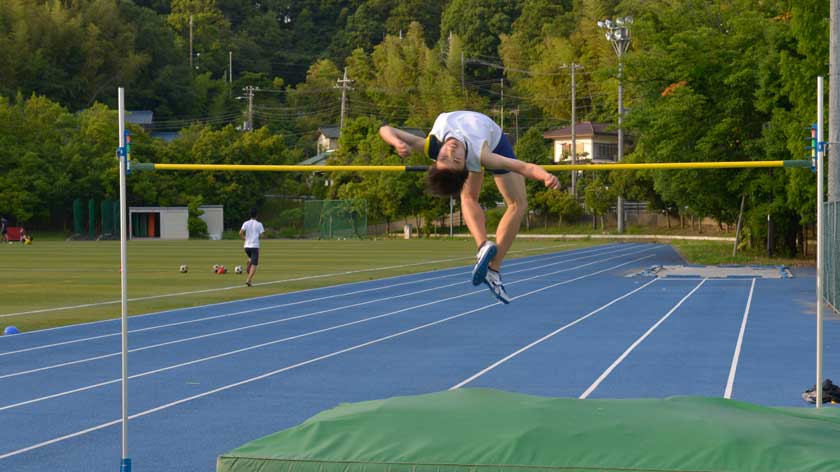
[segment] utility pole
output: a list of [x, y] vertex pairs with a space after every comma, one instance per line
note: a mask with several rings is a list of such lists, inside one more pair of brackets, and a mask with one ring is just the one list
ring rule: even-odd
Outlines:
[[247, 125], [247, 131], [253, 131], [253, 100], [255, 92], [259, 90], [259, 87], [248, 85], [242, 89], [246, 92], [246, 96], [248, 100]]
[[464, 52], [462, 49], [461, 54], [461, 84], [462, 94], [466, 95], [465, 94], [465, 67]]
[[501, 102], [500, 106], [501, 110], [500, 111], [500, 127], [503, 133], [504, 131], [504, 79], [503, 76], [500, 80], [500, 90]]
[[191, 13], [189, 23], [189, 64], [191, 72], [193, 71], [193, 16]]
[[347, 69], [345, 66], [344, 71], [343, 79], [338, 79], [337, 84], [333, 87], [341, 89], [341, 106], [339, 127], [340, 131], [344, 127], [346, 104], [346, 92], [353, 89], [349, 86], [353, 81], [348, 79], [347, 74]]
[[[573, 63], [570, 65], [571, 73], [571, 138], [572, 142], [571, 147], [571, 161], [572, 165], [577, 164], [576, 133], [576, 87], [575, 70], [583, 66]], [[573, 198], [577, 201], [577, 183], [578, 171], [574, 170], [571, 175], [572, 191]]]
[[840, 0], [830, 0], [830, 37], [829, 60], [829, 76], [828, 137], [827, 141], [828, 163], [828, 202], [840, 201], [840, 163], [836, 159], [840, 152], [831, 155], [832, 148], [838, 149], [837, 144], [840, 140], [840, 64], [837, 63], [840, 59]]
[[226, 82], [228, 82], [228, 91], [229, 97], [232, 96], [232, 90], [233, 86], [232, 81], [232, 51], [229, 51], [229, 66], [225, 75]]
[[511, 110], [511, 113], [514, 115], [515, 119], [515, 142], [518, 142], [519, 136], [519, 128], [518, 119], [520, 110], [518, 106], [517, 107], [517, 108]]

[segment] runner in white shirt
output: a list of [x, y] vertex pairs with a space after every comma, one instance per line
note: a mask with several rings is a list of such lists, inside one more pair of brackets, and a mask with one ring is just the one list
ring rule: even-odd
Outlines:
[[264, 233], [264, 228], [261, 222], [256, 219], [257, 213], [257, 208], [251, 208], [250, 213], [250, 219], [243, 223], [239, 233], [241, 238], [245, 241], [244, 246], [245, 252], [249, 258], [246, 267], [247, 278], [246, 285], [250, 287], [252, 283], [257, 267], [259, 260], [259, 253], [260, 239]]
[[[428, 171], [427, 182], [429, 190], [436, 195], [447, 197], [460, 194], [463, 217], [478, 247], [477, 262], [473, 270], [472, 285], [486, 284], [497, 299], [508, 304], [511, 299], [503, 286], [499, 272], [503, 259], [515, 238], [527, 208], [527, 196], [524, 177], [543, 182], [547, 188], [557, 189], [559, 185], [558, 179], [540, 166], [516, 160], [511, 144], [498, 125], [490, 118], [480, 113], [469, 111], [455, 111], [440, 114], [435, 121], [430, 134], [424, 139], [388, 125], [380, 127], [380, 137], [394, 147], [400, 156], [407, 157], [413, 152], [422, 152], [436, 161]], [[483, 176], [483, 166], [493, 171], [496, 184], [506, 203], [506, 210], [496, 230], [496, 243], [488, 241], [484, 213], [478, 202]]]

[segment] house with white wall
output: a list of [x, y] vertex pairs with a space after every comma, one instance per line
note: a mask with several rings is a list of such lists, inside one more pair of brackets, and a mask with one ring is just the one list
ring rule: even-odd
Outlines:
[[[579, 163], [611, 163], [616, 162], [618, 151], [618, 132], [610, 129], [611, 125], [601, 123], [581, 122], [575, 125], [576, 156]], [[572, 128], [570, 126], [549, 130], [544, 133], [544, 138], [553, 141], [553, 159], [555, 163], [570, 162], [572, 155]], [[629, 146], [629, 141], [625, 135], [625, 146]]]

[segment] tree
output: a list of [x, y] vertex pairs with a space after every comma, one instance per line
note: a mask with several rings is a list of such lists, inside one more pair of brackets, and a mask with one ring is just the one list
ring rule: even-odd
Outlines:
[[332, 61], [323, 59], [312, 64], [307, 73], [306, 81], [296, 86], [287, 88], [287, 100], [288, 108], [273, 110], [272, 115], [282, 120], [294, 122], [296, 129], [303, 133], [302, 138], [312, 142], [318, 127], [326, 125], [335, 125], [339, 124], [340, 106], [340, 91], [334, 87], [337, 80], [343, 75]]
[[615, 191], [605, 184], [607, 177], [601, 172], [594, 173], [592, 181], [588, 182], [584, 192], [586, 205], [592, 212], [594, 218], [600, 216], [601, 224], [601, 230], [605, 229], [604, 215], [608, 212], [615, 199]]
[[493, 58], [498, 57], [497, 53], [500, 35], [510, 33], [512, 24], [518, 13], [520, 1], [496, 0], [452, 0], [444, 9], [441, 21], [441, 31], [447, 34], [451, 31], [458, 35], [463, 41], [465, 53], [468, 58]]

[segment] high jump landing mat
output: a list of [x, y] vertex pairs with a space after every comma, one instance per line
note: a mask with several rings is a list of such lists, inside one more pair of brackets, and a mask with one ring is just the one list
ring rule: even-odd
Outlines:
[[217, 458], [217, 472], [531, 472], [556, 470], [565, 472], [620, 471], [759, 471], [763, 472], [840, 471], [840, 410], [829, 408], [764, 407], [740, 401], [703, 397], [672, 397], [660, 399], [586, 399], [541, 397], [493, 390], [467, 388], [435, 393], [340, 405], [313, 417], [299, 425], [248, 443]]

